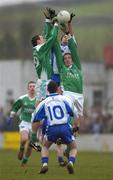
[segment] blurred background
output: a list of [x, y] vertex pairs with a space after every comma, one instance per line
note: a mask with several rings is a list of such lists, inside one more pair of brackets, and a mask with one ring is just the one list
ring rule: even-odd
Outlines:
[[0, 130], [1, 134], [0, 138], [3, 143], [3, 132], [18, 131], [18, 120], [15, 120], [9, 127], [7, 124], [7, 120], [13, 102], [21, 95], [26, 93], [26, 88], [28, 80], [36, 80], [36, 75], [32, 55], [31, 39], [33, 35], [41, 33], [43, 28], [44, 16], [42, 12], [42, 8], [49, 7], [54, 8], [57, 12], [64, 9], [76, 14], [76, 16], [73, 20], [74, 33], [78, 43], [78, 49], [82, 65], [84, 80], [84, 94], [85, 98], [84, 109], [84, 119], [81, 124], [80, 133], [84, 138], [85, 136], [96, 137], [91, 135], [103, 135], [104, 139], [97, 141], [103, 145], [105, 150], [113, 149], [113, 144], [111, 148], [108, 143], [113, 134], [113, 0], [50, 0], [5, 0], [0, 2]]

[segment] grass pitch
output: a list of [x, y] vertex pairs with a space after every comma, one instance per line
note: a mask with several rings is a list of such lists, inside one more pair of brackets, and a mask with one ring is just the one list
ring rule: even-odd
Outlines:
[[50, 150], [49, 167], [49, 171], [45, 174], [38, 174], [41, 165], [40, 160], [40, 153], [38, 153], [34, 151], [33, 152], [26, 167], [21, 167], [20, 164], [21, 163], [17, 158], [17, 151], [9, 150], [0, 150], [0, 179], [3, 180], [113, 180], [113, 155], [112, 153], [108, 153], [88, 152], [78, 152], [77, 160], [75, 166], [75, 173], [72, 175], [68, 174], [67, 170], [63, 167], [59, 167], [57, 162], [56, 153], [51, 151]]

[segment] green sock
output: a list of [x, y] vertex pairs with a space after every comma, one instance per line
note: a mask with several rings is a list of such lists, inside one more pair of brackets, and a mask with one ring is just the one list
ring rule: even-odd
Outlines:
[[37, 133], [36, 132], [32, 132], [31, 139], [34, 144], [37, 140]]
[[67, 158], [69, 158], [69, 155], [70, 149], [68, 145], [64, 153]]
[[22, 160], [23, 165], [24, 164], [27, 163], [28, 159], [28, 157], [24, 157]]

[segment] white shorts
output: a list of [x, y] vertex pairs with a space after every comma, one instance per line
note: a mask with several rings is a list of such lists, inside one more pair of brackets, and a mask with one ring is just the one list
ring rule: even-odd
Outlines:
[[82, 116], [83, 116], [83, 111], [84, 99], [83, 94], [76, 93], [68, 91], [64, 91], [63, 94], [64, 95], [71, 99], [74, 104], [76, 107], [78, 111], [78, 114]]
[[32, 132], [32, 127], [30, 122], [22, 121], [21, 122], [19, 125], [19, 130], [20, 132], [24, 131], [28, 131], [26, 132], [30, 133]]
[[48, 94], [47, 88], [47, 84], [48, 84], [50, 80], [44, 80], [38, 79], [35, 86], [36, 92], [36, 99], [37, 101], [41, 101], [46, 98], [46, 97]]

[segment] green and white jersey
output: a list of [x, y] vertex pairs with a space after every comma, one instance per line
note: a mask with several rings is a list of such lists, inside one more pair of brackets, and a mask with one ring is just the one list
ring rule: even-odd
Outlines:
[[83, 90], [82, 92], [82, 78], [81, 71], [76, 67], [77, 66], [73, 64], [73, 65], [67, 68], [68, 67], [64, 66], [63, 67], [61, 70], [61, 82], [65, 91], [69, 91], [78, 93], [82, 94]]
[[31, 99], [28, 95], [27, 93], [26, 95], [24, 95], [18, 98], [13, 105], [11, 111], [11, 113], [17, 113], [18, 111], [19, 110], [20, 110], [19, 117], [21, 121], [31, 122], [31, 118], [33, 111], [34, 113], [35, 107], [36, 99], [35, 97]]
[[[61, 83], [64, 89], [64, 91], [68, 91], [76, 93], [78, 93], [82, 94], [83, 92], [83, 77], [82, 73], [80, 60], [78, 54], [77, 50], [77, 46], [73, 38], [74, 37], [70, 37], [70, 39], [68, 41], [68, 46], [71, 53], [72, 58], [73, 62], [73, 63], [70, 67], [66, 67], [62, 58], [61, 57], [57, 58], [58, 69], [59, 69], [61, 79]], [[59, 52], [59, 56], [61, 56], [60, 54], [60, 50]]]
[[[47, 39], [45, 43], [38, 45], [33, 48], [33, 54], [34, 62], [37, 74], [39, 79], [43, 79], [46, 80], [51, 79], [52, 74], [53, 70], [52, 71], [51, 56], [51, 50], [53, 45], [57, 38], [58, 32], [58, 26], [59, 25], [55, 24], [52, 29], [50, 33], [50, 35], [45, 35], [46, 39]], [[48, 33], [49, 31], [50, 30], [46, 31]]]

